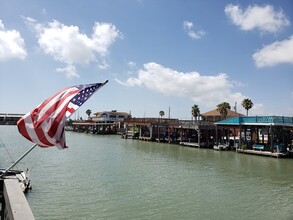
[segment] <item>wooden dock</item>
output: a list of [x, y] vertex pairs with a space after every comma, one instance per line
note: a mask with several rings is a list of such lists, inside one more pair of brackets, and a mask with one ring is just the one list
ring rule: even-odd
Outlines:
[[151, 141], [155, 140], [151, 137], [145, 137], [141, 136], [140, 138], [139, 136], [139, 140], [147, 141]]
[[181, 145], [193, 147], [200, 147], [199, 143], [191, 142], [180, 142], [179, 144]]
[[238, 149], [237, 152], [240, 153], [251, 154], [265, 156], [280, 158], [281, 157], [287, 157], [287, 154], [278, 152], [263, 151], [255, 150], [248, 150]]

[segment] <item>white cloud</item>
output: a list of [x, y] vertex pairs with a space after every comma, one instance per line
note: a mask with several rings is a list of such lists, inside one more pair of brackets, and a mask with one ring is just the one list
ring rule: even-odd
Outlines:
[[184, 21], [183, 23], [183, 27], [185, 30], [189, 30], [192, 29], [193, 25], [193, 23], [189, 21]]
[[69, 65], [64, 68], [57, 68], [56, 71], [59, 72], [64, 73], [66, 74], [67, 78], [79, 77], [79, 75], [77, 73], [76, 67], [72, 65]]
[[126, 64], [131, 68], [132, 68], [132, 69], [136, 67], [136, 63], [134, 61], [130, 61]]
[[131, 77], [125, 82], [123, 82], [117, 79], [115, 79], [119, 84], [130, 87], [133, 86], [140, 86], [142, 85], [142, 81], [141, 83], [140, 79], [132, 77]]
[[248, 7], [244, 12], [239, 5], [234, 5], [230, 4], [225, 7], [225, 12], [232, 22], [241, 29], [246, 31], [256, 29], [258, 29], [263, 32], [275, 33], [281, 30], [281, 28], [290, 24], [289, 20], [287, 19], [282, 10], [278, 11], [275, 11], [273, 6], [269, 5], [261, 6], [256, 5], [252, 6], [248, 6]]
[[201, 75], [197, 72], [191, 72], [185, 73], [174, 70], [153, 62], [150, 63], [144, 64], [144, 68], [138, 70], [137, 74], [137, 78], [131, 77], [126, 82], [122, 82], [116, 79], [116, 81], [126, 86], [144, 86], [151, 90], [157, 91], [165, 95], [186, 97], [191, 99], [198, 104], [201, 104], [207, 106], [215, 106], [221, 102], [226, 101], [232, 103], [236, 101], [240, 103], [245, 97], [240, 93], [235, 93], [230, 90], [233, 86], [229, 80], [227, 74], [223, 73], [213, 76], [207, 76]]
[[205, 32], [201, 30], [196, 32], [193, 29], [193, 23], [189, 21], [184, 21], [183, 24], [183, 28], [184, 30], [189, 36], [190, 37], [193, 39], [198, 39], [202, 38], [205, 34]]
[[98, 63], [98, 65], [99, 69], [100, 69], [104, 70], [109, 68], [109, 64], [104, 60], [102, 60], [102, 61]]
[[6, 30], [4, 25], [0, 19], [0, 61], [3, 61], [15, 58], [20, 59], [24, 59], [27, 55], [27, 53], [25, 49], [25, 45], [24, 40], [21, 36], [19, 32], [15, 30]]
[[261, 67], [272, 66], [282, 63], [286, 63], [293, 64], [293, 34], [290, 38], [280, 42], [278, 41], [264, 47], [260, 50], [253, 54], [253, 58], [255, 62], [257, 67]]
[[[49, 23], [45, 26], [38, 23], [33, 18], [26, 18], [26, 22], [37, 34], [39, 45], [44, 52], [45, 53], [50, 55], [57, 61], [67, 64], [69, 68], [63, 68], [62, 71], [67, 69], [72, 71], [72, 67], [78, 64], [82, 65], [86, 65], [92, 62], [97, 62], [97, 55], [103, 57], [107, 55], [110, 46], [115, 42], [117, 38], [122, 37], [121, 33], [117, 29], [113, 24], [96, 22], [93, 28], [93, 32], [90, 37], [80, 31], [78, 26], [67, 26], [55, 20]], [[71, 71], [66, 75], [71, 76], [78, 76], [75, 70], [73, 75]], [[102, 68], [106, 68], [105, 62], [102, 60]]]

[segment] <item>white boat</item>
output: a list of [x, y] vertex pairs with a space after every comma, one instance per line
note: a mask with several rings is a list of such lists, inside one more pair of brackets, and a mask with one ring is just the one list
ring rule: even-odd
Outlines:
[[221, 145], [215, 145], [214, 144], [213, 149], [218, 150], [229, 150], [229, 145], [223, 144], [219, 144]]
[[28, 172], [28, 168], [26, 171], [18, 170], [10, 170], [6, 172], [3, 176], [1, 176], [5, 171], [5, 169], [0, 169], [0, 174], [1, 178], [7, 179], [10, 178], [17, 178], [19, 182], [21, 188], [24, 193], [27, 193], [31, 188], [30, 179], [29, 181]]

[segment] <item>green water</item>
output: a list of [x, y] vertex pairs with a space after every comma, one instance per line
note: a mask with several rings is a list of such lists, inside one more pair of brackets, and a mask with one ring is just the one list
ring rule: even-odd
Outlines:
[[[70, 148], [66, 150], [59, 150], [55, 147], [47, 149], [36, 148], [19, 166], [19, 168], [31, 168], [30, 178], [34, 189], [26, 196], [36, 218], [41, 220], [46, 219], [289, 219], [293, 219], [293, 159], [280, 159], [240, 154], [236, 153], [184, 147], [173, 145], [122, 139], [118, 136], [104, 136], [67, 132], [67, 142]], [[15, 126], [0, 126], [0, 137], [13, 158], [17, 158], [29, 148], [32, 144], [19, 135]], [[10, 165], [10, 160], [3, 146], [0, 146], [0, 167]]]

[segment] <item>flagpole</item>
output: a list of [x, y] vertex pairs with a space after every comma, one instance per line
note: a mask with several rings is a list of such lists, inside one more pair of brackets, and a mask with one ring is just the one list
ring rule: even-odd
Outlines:
[[0, 175], [0, 177], [2, 177], [11, 169], [20, 161], [29, 153], [39, 144], [35, 144], [26, 152], [16, 161], [9, 167]]
[[108, 80], [107, 80], [103, 83], [102, 84], [103, 86], [108, 83]]

